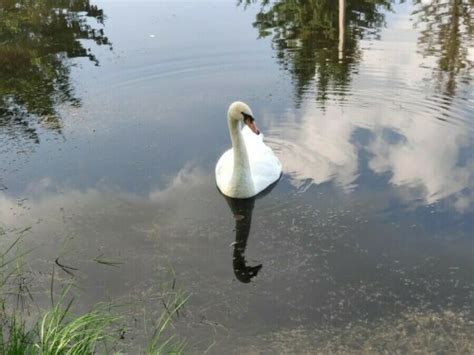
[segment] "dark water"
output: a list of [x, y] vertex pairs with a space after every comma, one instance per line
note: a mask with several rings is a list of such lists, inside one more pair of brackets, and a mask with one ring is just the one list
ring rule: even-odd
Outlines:
[[[28, 1], [0, 1], [0, 207], [4, 245], [24, 229], [22, 245], [34, 251], [26, 257], [29, 266], [25, 271], [39, 300], [47, 290], [55, 259], [75, 268], [73, 277], [57, 269], [59, 281], [73, 280], [81, 291], [80, 303], [84, 308], [104, 300], [141, 299], [146, 307], [136, 310], [135, 319], [151, 319], [162, 310], [157, 293], [172, 277], [191, 296], [173, 331], [187, 341], [190, 351], [301, 352], [313, 349], [341, 330], [362, 324], [384, 324], [409, 313], [450, 312], [472, 320], [474, 281], [474, 125], [472, 1], [348, 1], [342, 23], [337, 1], [310, 0], [302, 1], [280, 0], [267, 5], [249, 1], [180, 2], [81, 1], [64, 4], [55, 0], [32, 8]], [[226, 121], [227, 106], [236, 99], [249, 103], [261, 129], [283, 164], [284, 175], [268, 195], [245, 203], [228, 202], [216, 190], [213, 169], [218, 158], [230, 144]], [[118, 262], [112, 266], [96, 260]]]

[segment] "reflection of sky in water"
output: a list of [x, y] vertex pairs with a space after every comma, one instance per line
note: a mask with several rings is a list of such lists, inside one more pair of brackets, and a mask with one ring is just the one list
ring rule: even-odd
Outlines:
[[[467, 209], [472, 203], [471, 189], [474, 181], [474, 161], [472, 155], [472, 141], [470, 131], [462, 126], [446, 127], [435, 120], [420, 116], [415, 118], [406, 113], [407, 117], [401, 117], [400, 112], [385, 106], [378, 108], [372, 106], [370, 110], [351, 110], [350, 117], [341, 108], [332, 107], [323, 112], [311, 107], [304, 111], [300, 121], [291, 116], [289, 120], [298, 124], [272, 128], [275, 132], [286, 139], [275, 139], [286, 170], [297, 187], [309, 180], [317, 184], [333, 180], [346, 191], [352, 191], [357, 185], [360, 172], [359, 160], [367, 160], [369, 169], [378, 174], [390, 173], [389, 184], [412, 190], [409, 198], [427, 204], [431, 204], [448, 197], [454, 197], [454, 206], [460, 211]], [[367, 129], [372, 133], [364, 146], [357, 141], [357, 129]]]
[[[145, 196], [105, 188], [61, 189], [58, 183], [47, 179], [28, 186], [28, 201], [19, 201], [2, 194], [0, 198], [0, 213], [7, 232], [34, 226], [25, 236], [25, 245], [32, 249], [30, 277], [46, 282], [54, 260], [59, 256], [62, 263], [74, 267], [75, 280], [84, 292], [78, 302], [84, 308], [98, 300], [125, 297], [151, 297], [158, 286], [169, 278], [168, 268], [172, 265], [180, 286], [192, 294], [185, 317], [176, 321], [176, 331], [193, 343], [206, 339], [195, 348], [204, 350], [215, 339], [217, 352], [230, 346], [258, 345], [260, 336], [296, 327], [315, 329], [325, 324], [342, 325], [374, 319], [411, 308], [443, 308], [469, 311], [469, 300], [472, 284], [470, 239], [463, 233], [459, 223], [454, 222], [458, 234], [446, 234], [444, 228], [453, 231], [446, 217], [438, 230], [427, 229], [425, 216], [410, 214], [386, 219], [387, 197], [383, 191], [371, 191], [353, 199], [329, 189], [309, 189], [303, 194], [285, 193], [289, 180], [283, 180], [270, 195], [256, 202], [246, 256], [250, 265], [263, 264], [257, 279], [247, 288], [235, 280], [232, 267], [232, 249], [234, 220], [225, 200], [218, 194], [206, 171], [189, 164], [162, 188], [156, 188]], [[95, 263], [97, 257], [120, 262], [115, 268]], [[57, 283], [69, 277], [57, 269]]]
[[[401, 199], [417, 204], [432, 204], [450, 197], [452, 207], [461, 212], [471, 208], [473, 202], [474, 164], [472, 137], [473, 128], [469, 120], [474, 111], [469, 105], [469, 95], [454, 99], [451, 103], [442, 97], [436, 97], [437, 93], [427, 82], [432, 70], [419, 68], [427, 61], [417, 51], [416, 32], [412, 31], [409, 13], [401, 15], [388, 15], [388, 29], [381, 31], [382, 41], [363, 42], [362, 47], [367, 47], [357, 73], [353, 75], [353, 91], [339, 101], [337, 91], [332, 93], [332, 102], [323, 108], [309, 99], [301, 111], [288, 111], [282, 122], [272, 123], [269, 135], [274, 142], [284, 163], [285, 170], [296, 187], [304, 188], [313, 183], [318, 184], [332, 180], [345, 191], [349, 192], [370, 181], [366, 177], [370, 172], [388, 176], [388, 185], [400, 188]], [[447, 122], [437, 120], [445, 113]]]
[[[114, 40], [114, 52], [97, 47], [102, 64], [100, 69], [81, 62], [81, 70], [76, 72], [76, 87], [84, 102], [81, 110], [66, 110], [65, 134], [59, 141], [47, 140], [27, 154], [29, 163], [20, 167], [24, 179], [17, 180], [18, 166], [7, 170], [2, 182], [12, 191], [21, 191], [27, 183], [52, 175], [66, 185], [81, 186], [109, 185], [142, 193], [173, 178], [178, 170], [190, 161], [210, 169], [218, 155], [228, 144], [224, 115], [228, 102], [240, 97], [252, 104], [270, 141], [274, 143], [295, 186], [300, 187], [332, 180], [346, 192], [353, 191], [371, 180], [367, 176], [370, 172], [389, 176], [389, 186], [400, 187], [404, 199], [429, 204], [450, 197], [456, 210], [463, 211], [471, 205], [472, 167], [472, 130], [468, 118], [472, 111], [469, 95], [446, 104], [434, 91], [429, 81], [431, 70], [419, 66], [431, 60], [417, 53], [416, 34], [409, 19], [410, 7], [403, 4], [399, 13], [386, 15], [387, 28], [381, 31], [382, 41], [361, 41], [362, 59], [352, 76], [351, 89], [339, 102], [337, 89], [331, 91], [324, 110], [311, 99], [311, 88], [301, 110], [293, 110], [288, 94], [289, 83], [275, 63], [267, 61], [272, 54], [268, 39], [255, 41], [255, 28], [242, 25], [237, 32], [227, 25], [229, 17], [238, 16], [241, 22], [252, 22], [254, 13], [218, 3], [208, 4], [205, 11], [196, 11], [198, 4], [180, 3], [174, 8], [161, 2], [147, 5], [133, 14], [127, 14], [135, 27], [125, 30], [119, 18], [127, 11], [126, 3], [112, 4], [105, 2], [107, 35]], [[221, 37], [205, 36], [216, 27], [222, 29]], [[184, 23], [192, 23], [196, 31], [190, 34]], [[448, 115], [447, 123], [435, 120], [443, 114]], [[209, 23], [208, 15], [216, 20]], [[149, 6], [155, 11], [145, 11]]]

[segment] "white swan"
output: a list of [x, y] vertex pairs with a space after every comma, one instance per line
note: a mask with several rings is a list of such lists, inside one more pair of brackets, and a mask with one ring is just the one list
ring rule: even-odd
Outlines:
[[[263, 136], [256, 127], [251, 109], [247, 104], [238, 101], [231, 104], [228, 111], [228, 125], [233, 148], [225, 152], [218, 161], [215, 168], [217, 186], [224, 195], [234, 198], [249, 198], [258, 194], [274, 182], [278, 180], [282, 170], [280, 162], [271, 149], [263, 141]], [[244, 129], [241, 126], [241, 122], [245, 123]]]

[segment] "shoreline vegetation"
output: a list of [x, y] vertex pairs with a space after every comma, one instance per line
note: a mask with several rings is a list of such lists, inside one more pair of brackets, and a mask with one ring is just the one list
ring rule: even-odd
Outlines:
[[[45, 310], [38, 307], [33, 311], [24, 307], [23, 294], [34, 304], [34, 297], [22, 274], [25, 263], [23, 258], [28, 252], [21, 252], [19, 247], [21, 235], [0, 254], [0, 353], [6, 355], [29, 354], [33, 355], [48, 354], [64, 354], [127, 353], [127, 346], [137, 350], [135, 344], [127, 344], [125, 334], [133, 330], [127, 326], [126, 312], [137, 304], [101, 303], [84, 312], [75, 312], [75, 284], [61, 285], [60, 295], [55, 300], [55, 270], [51, 272], [50, 304]], [[189, 297], [185, 292], [175, 288], [176, 283], [174, 279], [169, 290], [163, 290], [159, 296], [162, 306], [161, 315], [153, 323], [151, 331], [146, 332], [147, 344], [139, 353], [150, 355], [161, 354], [181, 354], [185, 348], [185, 342], [168, 333], [174, 319], [184, 307]]]

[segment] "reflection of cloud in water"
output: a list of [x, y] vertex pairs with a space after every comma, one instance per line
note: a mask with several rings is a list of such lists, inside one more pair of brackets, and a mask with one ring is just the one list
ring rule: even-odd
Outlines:
[[[358, 183], [362, 185], [366, 158], [369, 170], [377, 174], [389, 174], [389, 184], [397, 187], [403, 199], [412, 203], [432, 204], [444, 199], [448, 199], [459, 212], [469, 209], [474, 199], [474, 164], [472, 132], [470, 118], [469, 100], [440, 96], [425, 79], [431, 76], [431, 70], [422, 68], [431, 60], [418, 54], [416, 43], [408, 16], [397, 16], [393, 25], [405, 29], [404, 48], [400, 50], [399, 33], [388, 29], [384, 31], [385, 42], [371, 42], [371, 50], [364, 51], [364, 61], [361, 65], [359, 75], [354, 76], [351, 92], [342, 102], [330, 101], [322, 111], [314, 101], [308, 100], [302, 110], [288, 114], [283, 123], [275, 124], [268, 133], [283, 163], [284, 168], [294, 186], [301, 189], [312, 183], [317, 184], [332, 181], [346, 192], [351, 192]], [[337, 98], [338, 92], [332, 92], [333, 98]], [[361, 134], [361, 129], [369, 132]]]
[[[90, 188], [92, 189], [80, 190], [73, 189], [63, 192], [54, 192], [48, 191], [40, 192], [37, 188], [34, 196], [32, 195], [28, 198], [20, 200], [5, 194], [0, 194], [0, 218], [7, 229], [13, 229], [34, 226], [34, 232], [44, 235], [51, 242], [57, 235], [61, 240], [67, 234], [63, 228], [70, 223], [63, 218], [68, 215], [71, 224], [77, 225], [79, 228], [88, 229], [88, 226], [79, 227], [84, 221], [99, 220], [104, 217], [114, 215], [120, 210], [121, 200], [133, 201], [137, 197], [132, 195], [128, 195], [124, 193], [117, 194], [112, 192], [106, 192]], [[43, 183], [42, 179], [39, 183], [39, 186]], [[49, 230], [53, 234], [47, 235]]]
[[308, 109], [302, 116], [301, 122], [297, 122], [292, 116], [289, 120], [293, 123], [283, 127], [285, 139], [281, 136], [272, 140], [280, 146], [278, 155], [283, 162], [285, 172], [289, 175], [293, 185], [299, 188], [308, 180], [317, 184], [333, 180], [346, 191], [350, 191], [354, 186], [354, 182], [357, 176], [357, 152], [355, 147], [349, 142], [355, 127], [350, 121], [348, 117], [343, 116], [338, 109], [331, 107], [323, 114], [315, 110]]
[[192, 215], [197, 213], [181, 207], [195, 205], [188, 200], [193, 199], [201, 201], [203, 196], [211, 189], [215, 189], [214, 184], [209, 184], [207, 175], [200, 169], [188, 164], [184, 166], [170, 182], [163, 189], [155, 189], [147, 196], [143, 196], [118, 190], [105, 186], [98, 186], [94, 188], [81, 189], [71, 189], [61, 185], [47, 177], [39, 180], [35, 183], [30, 183], [25, 190], [26, 199], [18, 199], [5, 193], [0, 193], [0, 219], [5, 228], [14, 228], [39, 223], [51, 230], [57, 229], [60, 225], [64, 225], [61, 215], [65, 213], [73, 219], [75, 223], [80, 224], [85, 220], [99, 220], [107, 216], [119, 216], [125, 212], [129, 214], [130, 206], [135, 206], [135, 211], [141, 211], [153, 217], [161, 207], [172, 216], [175, 210]]
[[[469, 149], [469, 135], [460, 128], [448, 128], [432, 120], [417, 120], [400, 117], [397, 121], [381, 122], [381, 126], [368, 148], [373, 155], [369, 163], [370, 168], [377, 173], [391, 172], [390, 182], [397, 186], [420, 189], [411, 198], [421, 199], [425, 204], [430, 204], [453, 195], [457, 195], [471, 185], [474, 177], [472, 169], [473, 160], [471, 156], [467, 164], [459, 165], [461, 149]], [[400, 141], [392, 142], [382, 133], [384, 129], [395, 131], [403, 137]], [[456, 207], [461, 208], [465, 203], [457, 202]], [[465, 197], [458, 195], [457, 200]]]
[[335, 107], [329, 107], [324, 113], [311, 106], [304, 111], [300, 122], [289, 115], [290, 123], [275, 127], [269, 136], [275, 135], [273, 142], [278, 146], [278, 154], [283, 162], [285, 172], [289, 175], [293, 185], [299, 188], [308, 182], [318, 184], [332, 180], [346, 192], [352, 191], [358, 176], [358, 162], [363, 151], [356, 146], [354, 134], [358, 128], [369, 129], [372, 134], [371, 139], [362, 148], [369, 153], [368, 162], [369, 168], [377, 174], [390, 173], [390, 183], [405, 190], [409, 189], [408, 200], [431, 204], [443, 199], [454, 196], [454, 206], [459, 210], [465, 210], [472, 202], [472, 196], [467, 196], [465, 190], [472, 187], [474, 179], [474, 159], [471, 154], [466, 158], [461, 156], [463, 151], [468, 152], [472, 147], [468, 130], [464, 127], [443, 124], [429, 117], [415, 117], [386, 108], [382, 115], [379, 110], [368, 112], [352, 109], [350, 115]]
[[161, 189], [155, 189], [149, 193], [149, 197], [151, 201], [165, 201], [171, 198], [171, 199], [176, 198], [175, 194], [180, 194], [183, 198], [191, 190], [204, 183], [204, 180], [210, 178], [201, 169], [189, 163], [184, 166], [170, 182], [165, 188]]

